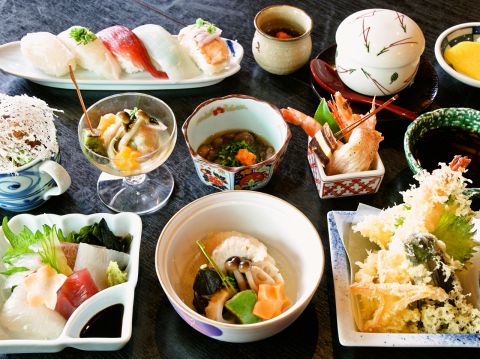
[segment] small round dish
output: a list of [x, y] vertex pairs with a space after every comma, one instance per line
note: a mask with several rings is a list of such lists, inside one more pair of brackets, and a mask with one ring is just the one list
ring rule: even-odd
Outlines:
[[467, 85], [480, 88], [480, 81], [472, 78], [457, 71], [447, 63], [444, 57], [444, 53], [446, 49], [457, 44], [458, 42], [465, 41], [479, 41], [480, 35], [480, 22], [472, 22], [468, 23], [460, 24], [449, 28], [442, 33], [437, 39], [435, 45], [435, 56], [439, 64], [450, 76]]
[[[438, 77], [433, 66], [424, 58], [422, 57], [420, 61], [419, 68], [416, 76], [413, 82], [406, 88], [399, 93], [399, 98], [395, 102], [395, 104], [415, 113], [421, 113], [431, 105], [437, 95], [438, 89]], [[321, 52], [315, 57], [322, 60], [335, 67], [336, 45], [332, 45]], [[322, 84], [316, 82], [313, 75], [311, 77], [311, 85], [313, 90], [319, 98], [323, 98], [322, 94], [326, 88], [322, 87]], [[383, 97], [376, 97], [380, 99], [387, 99]]]
[[[459, 138], [456, 132], [459, 128], [466, 134], [470, 134], [476, 137], [472, 138], [480, 138], [480, 111], [469, 108], [442, 108], [437, 110], [425, 113], [420, 116], [408, 126], [404, 136], [404, 151], [408, 165], [412, 172], [416, 174], [425, 169], [430, 171], [435, 168], [437, 162], [449, 163], [455, 155], [469, 156], [473, 161], [469, 166], [470, 170], [466, 172], [466, 177], [472, 179], [478, 178], [477, 165], [476, 161], [478, 150], [478, 145], [468, 137], [454, 142], [461, 143], [457, 147], [444, 143], [445, 141], [438, 137], [434, 140], [442, 144], [443, 148], [435, 150], [427, 147], [426, 151], [434, 152], [438, 155], [436, 163], [420, 163], [420, 159], [416, 158], [416, 147], [420, 141], [430, 135], [431, 136], [432, 131], [443, 130], [448, 131], [448, 137], [455, 138]], [[480, 188], [470, 187], [466, 189], [473, 195], [480, 196]]]
[[[291, 136], [291, 132], [277, 107], [271, 104], [253, 97], [239, 94], [234, 94], [223, 97], [210, 99], [200, 104], [183, 124], [182, 129], [183, 135], [200, 180], [205, 184], [220, 190], [232, 190], [247, 189], [256, 190], [262, 188], [268, 183], [281, 162], [288, 146]], [[263, 138], [276, 150], [274, 155], [258, 163], [252, 165], [235, 167], [224, 166], [207, 160], [196, 153], [205, 140], [216, 134], [234, 130], [247, 130]]]

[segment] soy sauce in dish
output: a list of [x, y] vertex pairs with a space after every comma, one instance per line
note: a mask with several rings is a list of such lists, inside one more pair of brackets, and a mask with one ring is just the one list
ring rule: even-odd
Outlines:
[[95, 337], [100, 338], [112, 338], [121, 337], [123, 315], [124, 311], [124, 306], [121, 304], [117, 304], [106, 308], [92, 317], [82, 329], [80, 333], [80, 338], [91, 338]]
[[421, 167], [429, 171], [436, 169], [439, 162], [449, 163], [453, 159], [454, 155], [459, 155], [468, 156], [471, 160], [467, 172], [463, 175], [473, 181], [468, 187], [480, 187], [480, 134], [468, 131], [459, 127], [448, 127], [442, 128], [432, 129], [419, 138], [411, 151]]

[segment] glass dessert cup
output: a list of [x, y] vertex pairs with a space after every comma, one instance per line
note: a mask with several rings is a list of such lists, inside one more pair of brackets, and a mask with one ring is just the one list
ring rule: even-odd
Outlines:
[[167, 167], [162, 165], [168, 158], [173, 150], [176, 141], [177, 129], [174, 113], [167, 104], [152, 96], [139, 93], [125, 93], [104, 98], [88, 108], [87, 112], [94, 130], [98, 125], [102, 116], [109, 113], [115, 114], [121, 110], [139, 108], [155, 119], [166, 127], [155, 132], [155, 136], [144, 136], [143, 140], [148, 141], [151, 151], [146, 152], [135, 158], [124, 158], [102, 155], [94, 151], [84, 143], [90, 131], [84, 114], [80, 119], [78, 129], [80, 146], [86, 158], [96, 167], [102, 171], [97, 183], [97, 193], [102, 202], [113, 211], [122, 212], [131, 212], [139, 214], [146, 214], [156, 211], [165, 205], [173, 190], [174, 184], [174, 179]]

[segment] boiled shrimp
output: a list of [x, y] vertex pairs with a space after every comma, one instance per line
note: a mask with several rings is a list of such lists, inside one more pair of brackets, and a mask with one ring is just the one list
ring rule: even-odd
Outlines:
[[313, 118], [299, 111], [289, 107], [286, 109], [281, 109], [282, 115], [286, 122], [299, 126], [306, 132], [309, 137], [314, 137], [316, 133], [320, 130], [322, 126]]
[[[358, 114], [354, 114], [350, 106], [349, 101], [342, 96], [340, 92], [337, 91], [332, 98], [332, 100], [327, 102], [332, 114], [339, 126], [342, 131], [347, 127], [352, 125], [362, 118], [362, 116]], [[376, 116], [374, 115], [367, 120], [359, 125], [359, 127], [364, 127], [374, 129], [376, 125]], [[350, 137], [352, 133], [348, 132], [343, 135], [347, 141]], [[373, 99], [372, 104], [371, 113], [375, 108], [375, 99]]]

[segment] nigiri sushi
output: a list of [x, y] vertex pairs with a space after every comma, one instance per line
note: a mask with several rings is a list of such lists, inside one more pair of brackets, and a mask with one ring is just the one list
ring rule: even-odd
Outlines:
[[69, 69], [69, 64], [74, 70], [76, 66], [76, 56], [54, 35], [47, 32], [38, 32], [36, 33], [29, 33], [21, 39], [20, 46], [22, 54], [37, 68], [49, 75], [57, 76], [62, 76], [68, 73]]
[[170, 79], [179, 80], [188, 79], [200, 75], [201, 72], [188, 53], [188, 51], [180, 45], [177, 39], [161, 26], [152, 24], [147, 24], [135, 28], [133, 31], [144, 44], [157, 69], [165, 71], [168, 75]]
[[124, 26], [116, 25], [100, 31], [97, 35], [102, 41], [105, 46], [113, 53], [123, 69], [128, 73], [133, 73], [145, 70], [149, 72], [153, 77], [160, 78], [168, 78], [167, 73], [160, 71], [158, 71], [152, 63], [146, 49], [140, 40], [131, 30]]
[[113, 55], [103, 44], [101, 40], [97, 38], [95, 34], [86, 28], [79, 26], [73, 26], [59, 34], [58, 37], [77, 57], [78, 65], [88, 70], [92, 71], [106, 79], [119, 79], [122, 71], [119, 64]]
[[212, 75], [223, 70], [228, 65], [230, 58], [229, 50], [225, 41], [220, 37], [222, 30], [210, 23], [198, 18], [196, 24], [190, 25], [182, 29], [178, 35], [178, 39], [181, 45], [188, 49], [190, 54], [198, 66], [207, 74]]

